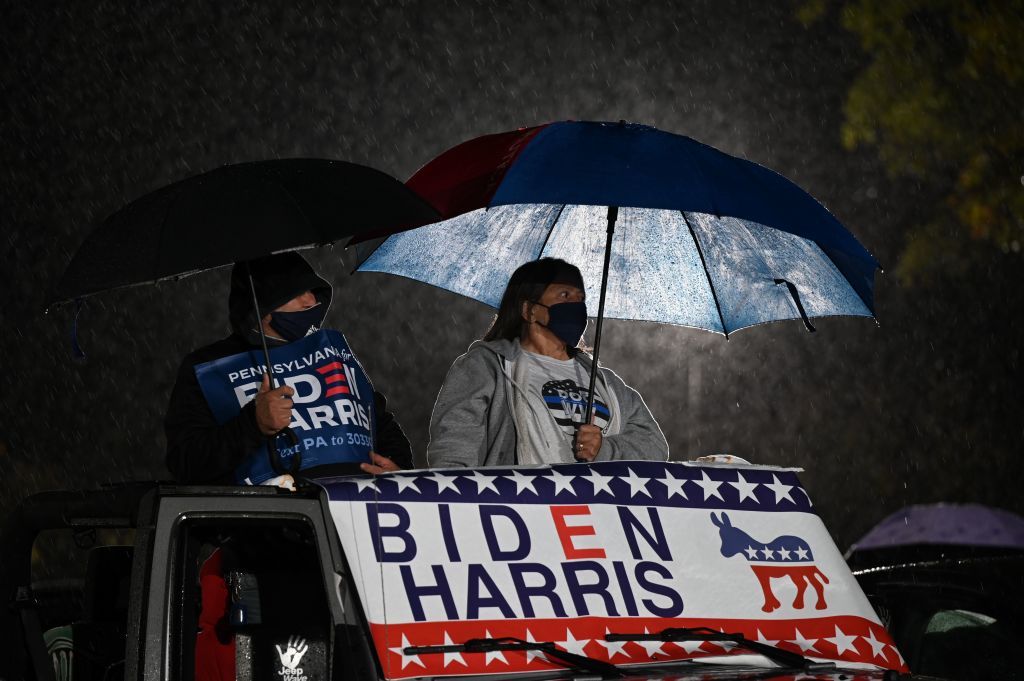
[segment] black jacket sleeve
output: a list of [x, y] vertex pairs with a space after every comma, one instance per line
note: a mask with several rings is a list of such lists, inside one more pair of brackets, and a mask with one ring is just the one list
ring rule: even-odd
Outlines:
[[387, 404], [385, 396], [379, 392], [374, 391], [374, 409], [376, 424], [375, 449], [377, 453], [389, 458], [402, 469], [409, 469], [413, 467], [413, 456], [409, 440], [391, 412], [387, 411]]
[[164, 422], [167, 445], [167, 466], [177, 481], [188, 484], [233, 483], [232, 473], [264, 440], [255, 419], [255, 402], [251, 401], [243, 407], [239, 414], [222, 425], [218, 424], [203, 395], [194, 371], [194, 363], [187, 357], [179, 368], [177, 379], [172, 391]]

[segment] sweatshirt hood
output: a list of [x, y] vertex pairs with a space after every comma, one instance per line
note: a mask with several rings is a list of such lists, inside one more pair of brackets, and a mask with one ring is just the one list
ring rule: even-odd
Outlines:
[[325, 313], [329, 308], [333, 295], [331, 285], [314, 270], [301, 255], [295, 252], [286, 252], [235, 264], [232, 269], [228, 305], [232, 331], [253, 345], [260, 345], [257, 316], [253, 304], [253, 296], [247, 273], [251, 272], [260, 314], [264, 316], [304, 292], [311, 291], [325, 308]]
[[[520, 355], [525, 352], [518, 341], [501, 338], [489, 341], [481, 340], [474, 341], [467, 349], [467, 353], [478, 351], [490, 352], [513, 362], [517, 361]], [[570, 358], [580, 361], [589, 372], [592, 363], [592, 357], [584, 351], [576, 348], [570, 348], [569, 353]]]

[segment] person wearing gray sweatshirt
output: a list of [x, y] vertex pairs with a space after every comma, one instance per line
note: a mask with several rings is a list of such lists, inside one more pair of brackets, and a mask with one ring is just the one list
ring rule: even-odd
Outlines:
[[591, 423], [584, 423], [592, 358], [578, 348], [587, 322], [582, 276], [574, 265], [552, 258], [544, 258], [523, 265], [511, 276], [494, 322], [482, 340], [473, 343], [465, 354], [455, 360], [438, 395], [431, 418], [427, 457], [430, 468], [570, 463], [574, 461], [667, 460], [668, 442], [640, 395], [611, 370], [599, 366]]

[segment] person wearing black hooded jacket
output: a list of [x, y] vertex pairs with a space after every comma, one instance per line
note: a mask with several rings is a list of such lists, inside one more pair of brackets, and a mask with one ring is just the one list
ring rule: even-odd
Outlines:
[[[192, 352], [182, 360], [169, 402], [164, 422], [167, 441], [167, 466], [178, 481], [190, 484], [234, 484], [233, 471], [267, 440], [257, 417], [257, 399], [252, 400], [242, 407], [238, 415], [222, 424], [218, 423], [202, 392], [195, 371], [197, 365], [261, 347], [258, 326], [264, 321], [257, 319], [245, 264], [239, 263], [233, 267], [228, 304], [232, 335]], [[296, 298], [311, 292], [326, 311], [333, 294], [330, 284], [318, 275], [298, 253], [290, 252], [249, 261], [260, 312], [268, 314]], [[374, 391], [375, 433], [376, 465], [362, 464], [362, 470], [370, 472], [412, 467], [412, 455], [410, 443], [392, 414], [386, 410], [386, 399], [380, 392]], [[354, 473], [360, 470], [352, 464], [336, 464], [302, 471], [304, 476], [312, 477]], [[289, 342], [269, 334], [266, 340], [271, 347]], [[290, 387], [278, 388], [285, 395], [290, 394]]]

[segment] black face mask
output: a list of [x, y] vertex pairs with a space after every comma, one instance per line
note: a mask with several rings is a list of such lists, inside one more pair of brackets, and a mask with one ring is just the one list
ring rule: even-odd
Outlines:
[[285, 340], [291, 342], [302, 338], [319, 330], [326, 314], [326, 307], [318, 302], [311, 307], [304, 310], [289, 312], [281, 312], [275, 311], [270, 313], [271, 318], [270, 325]]
[[536, 304], [546, 307], [549, 312], [549, 321], [545, 326], [569, 347], [575, 347], [579, 344], [587, 325], [587, 310], [585, 302], [566, 302], [548, 306], [538, 302]]

